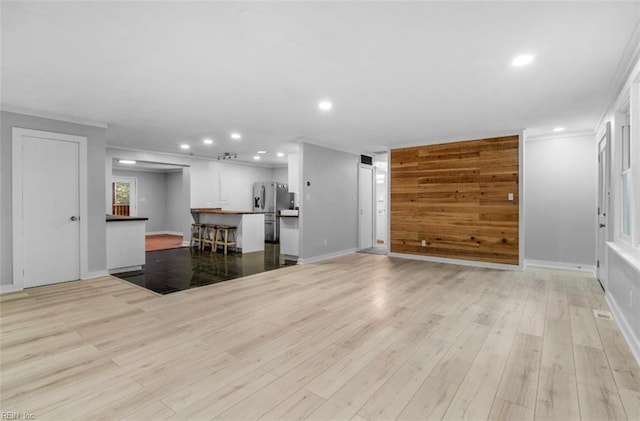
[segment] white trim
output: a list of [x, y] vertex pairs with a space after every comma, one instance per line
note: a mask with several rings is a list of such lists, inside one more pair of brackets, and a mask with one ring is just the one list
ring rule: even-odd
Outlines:
[[6, 104], [0, 104], [0, 108], [2, 111], [19, 114], [35, 117], [59, 121], [75, 124], [107, 129], [108, 127], [107, 123], [94, 121], [92, 120], [66, 116], [54, 113], [48, 111], [36, 110], [25, 107], [18, 106], [10, 104]]
[[640, 272], [640, 253], [629, 245], [623, 245], [612, 242], [606, 242], [607, 246], [619, 256], [623, 260], [628, 264], [634, 268], [635, 268], [637, 272]]
[[80, 239], [80, 260], [80, 279], [86, 278], [88, 274], [88, 202], [87, 195], [88, 191], [87, 184], [88, 180], [87, 161], [87, 137], [14, 127], [12, 131], [12, 208], [13, 248], [13, 285], [20, 289], [24, 289], [24, 276], [23, 235], [22, 227], [23, 223], [23, 199], [22, 194], [23, 172], [22, 164], [23, 158], [22, 140], [24, 136], [65, 141], [78, 143], [79, 163], [78, 172], [79, 179]]
[[108, 276], [109, 274], [107, 270], [102, 270], [98, 271], [92, 271], [87, 274], [86, 278], [82, 278], [83, 280], [88, 279], [100, 278], [101, 277]]
[[525, 269], [530, 266], [564, 270], [571, 270], [578, 271], [589, 272], [595, 275], [595, 271], [596, 269], [595, 265], [588, 265], [576, 263], [562, 262], [547, 261], [541, 260], [536, 260], [526, 259], [524, 263], [525, 265]]
[[531, 142], [540, 141], [562, 139], [576, 137], [591, 136], [595, 135], [595, 130], [586, 129], [585, 130], [581, 130], [566, 132], [557, 133], [553, 133], [534, 135], [527, 135], [527, 142]]
[[635, 335], [627, 321], [610, 291], [605, 291], [605, 298], [614, 316], [615, 321], [623, 335], [637, 363], [640, 365], [640, 340]]
[[143, 270], [141, 265], [134, 265], [136, 266], [121, 267], [119, 268], [109, 269], [108, 272], [109, 275], [114, 274], [127, 272]]
[[349, 249], [343, 250], [322, 255], [305, 258], [306, 259], [298, 258], [297, 264], [307, 264], [314, 263], [335, 258], [343, 256], [357, 252], [359, 250], [356, 248], [351, 248]]
[[182, 244], [183, 247], [191, 247], [190, 241], [183, 241]]
[[522, 270], [522, 267], [518, 265], [511, 265], [494, 263], [446, 258], [422, 255], [407, 254], [401, 253], [391, 252], [387, 254], [390, 257], [408, 259], [426, 261], [430, 262], [452, 264], [466, 266], [486, 268], [495, 269], [517, 271]]
[[183, 237], [185, 233], [173, 231], [154, 231], [152, 232], [147, 232], [146, 231], [145, 236], [158, 235], [171, 235]]
[[0, 294], [5, 294], [14, 292], [18, 292], [23, 290], [24, 289], [16, 286], [17, 285], [10, 284], [6, 284], [4, 285], [0, 285]]
[[518, 202], [519, 217], [518, 221], [519, 235], [519, 242], [518, 246], [519, 252], [518, 258], [519, 263], [518, 266], [519, 270], [524, 270], [525, 242], [525, 211], [524, 200], [526, 192], [525, 191], [524, 175], [525, 171], [524, 165], [525, 161], [524, 159], [526, 134], [524, 130], [519, 133], [518, 146], [519, 159], [518, 172], [519, 179], [518, 184], [519, 204]]

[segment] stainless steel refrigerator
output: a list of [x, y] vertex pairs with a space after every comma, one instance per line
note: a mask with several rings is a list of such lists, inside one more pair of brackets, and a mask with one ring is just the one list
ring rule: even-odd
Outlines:
[[253, 184], [253, 212], [265, 212], [265, 242], [279, 242], [279, 219], [278, 214], [280, 210], [292, 208], [293, 202], [287, 186], [288, 185], [274, 182], [258, 182]]

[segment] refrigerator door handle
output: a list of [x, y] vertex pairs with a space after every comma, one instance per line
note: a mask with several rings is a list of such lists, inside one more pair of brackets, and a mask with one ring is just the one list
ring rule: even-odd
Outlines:
[[265, 187], [263, 184], [261, 187], [261, 206], [262, 210], [264, 210], [265, 202], [265, 198], [266, 194]]

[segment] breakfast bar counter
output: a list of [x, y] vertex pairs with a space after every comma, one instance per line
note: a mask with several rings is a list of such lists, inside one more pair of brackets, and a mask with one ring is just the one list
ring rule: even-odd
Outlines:
[[224, 225], [236, 227], [236, 241], [239, 252], [246, 253], [260, 251], [264, 251], [265, 226], [264, 217], [264, 213], [259, 213], [248, 211], [224, 210], [217, 208], [192, 208], [191, 213], [195, 223]]

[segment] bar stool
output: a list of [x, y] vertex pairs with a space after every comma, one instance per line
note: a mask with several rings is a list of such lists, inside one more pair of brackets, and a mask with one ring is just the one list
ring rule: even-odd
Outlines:
[[216, 248], [214, 246], [217, 230], [217, 225], [211, 224], [203, 224], [202, 232], [201, 247], [203, 251], [207, 244], [211, 247], [212, 252], [216, 251]]
[[192, 223], [191, 226], [191, 230], [190, 247], [195, 243], [196, 246], [197, 244], [198, 249], [202, 249], [202, 237], [203, 231], [202, 233], [203, 224], [197, 223]]
[[[222, 245], [224, 253], [226, 256], [228, 246], [234, 246], [234, 250], [236, 247], [236, 226], [218, 225], [216, 231], [215, 239], [213, 245], [215, 250], [217, 251], [218, 245]], [[229, 241], [229, 234], [233, 234], [233, 241]]]

